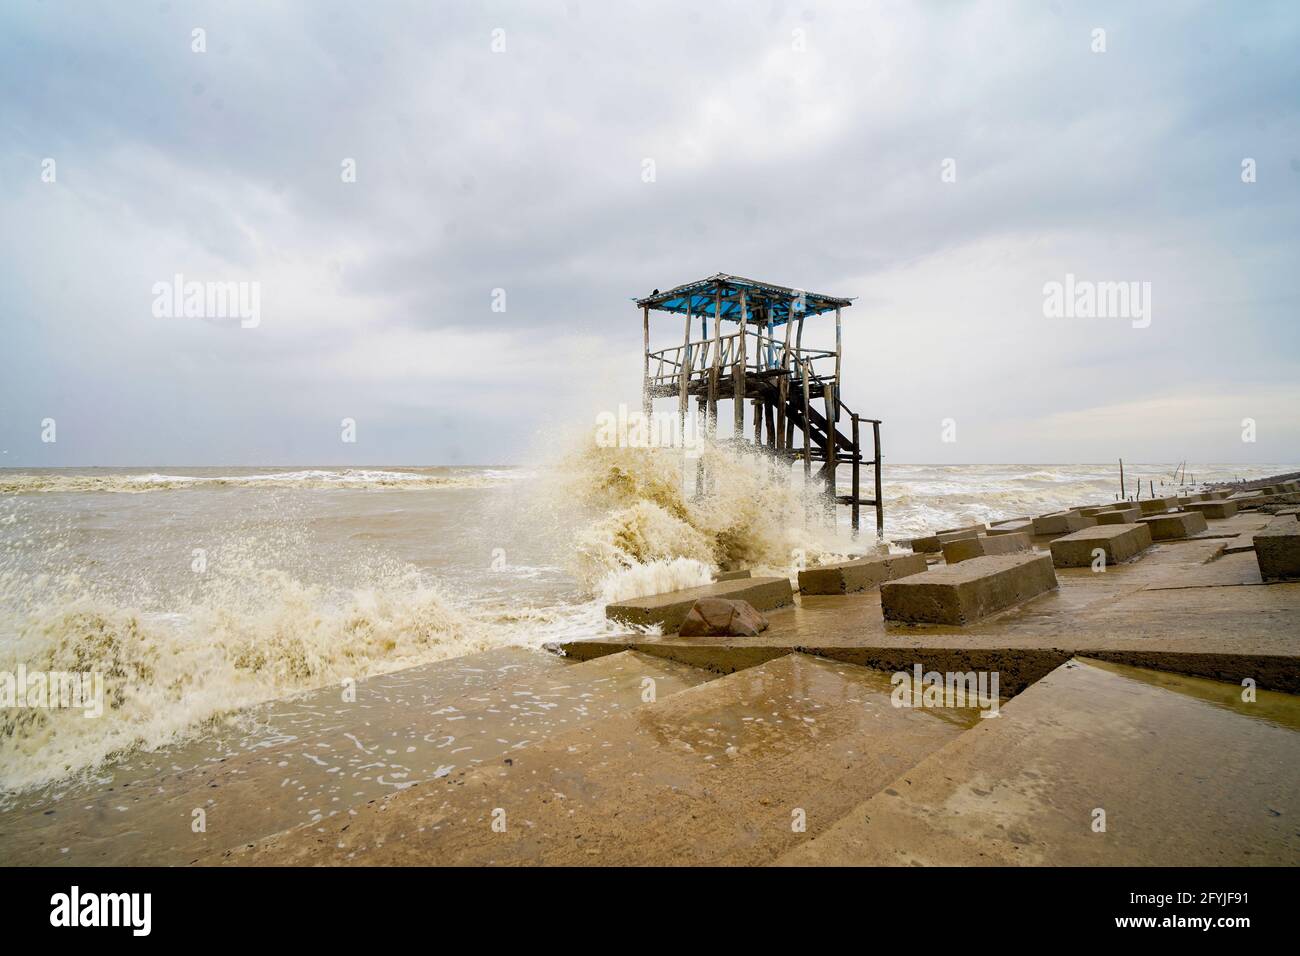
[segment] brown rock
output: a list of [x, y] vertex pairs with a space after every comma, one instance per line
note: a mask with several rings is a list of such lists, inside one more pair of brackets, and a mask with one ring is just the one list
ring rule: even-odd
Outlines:
[[704, 597], [697, 600], [689, 612], [679, 631], [680, 636], [755, 636], [768, 627], [768, 622], [747, 601], [710, 597]]

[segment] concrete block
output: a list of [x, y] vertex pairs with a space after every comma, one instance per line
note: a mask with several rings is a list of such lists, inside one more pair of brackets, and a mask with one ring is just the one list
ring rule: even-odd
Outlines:
[[928, 536], [912, 539], [910, 546], [914, 553], [939, 553], [942, 549], [942, 545], [948, 541], [963, 538], [972, 538], [987, 529], [982, 525], [975, 525], [967, 528], [944, 531]]
[[704, 597], [721, 597], [744, 600], [760, 611], [767, 611], [793, 603], [793, 593], [788, 577], [761, 577], [717, 582], [709, 585], [627, 600], [606, 606], [606, 618], [627, 625], [642, 627], [660, 625], [665, 634], [676, 633], [697, 599]]
[[1075, 509], [1086, 517], [1098, 517], [1103, 513], [1116, 510], [1123, 505], [1118, 502], [1097, 506], [1085, 506]]
[[800, 592], [806, 594], [838, 594], [854, 592], [878, 585], [883, 582], [926, 571], [927, 565], [925, 555], [921, 553], [864, 558], [847, 562], [802, 570], [798, 576]]
[[1265, 528], [1254, 535], [1254, 548], [1262, 579], [1266, 581], [1300, 581], [1300, 522], [1289, 517], [1275, 517]]
[[975, 538], [967, 538], [950, 541], [941, 547], [946, 564], [953, 564], [980, 556], [1009, 554], [1032, 551], [1033, 547], [1031, 539], [1023, 533], [998, 535], [980, 535]]
[[[1063, 511], [1033, 518], [1033, 525], [1034, 533], [1040, 535], [1060, 535], [1067, 534], [1091, 525], [1078, 511]], [[1092, 523], [1096, 524], [1096, 519], [1092, 519]]]
[[1141, 515], [1140, 509], [1135, 504], [1100, 514], [1096, 516], [1100, 525], [1129, 524], [1137, 522]]
[[1164, 497], [1160, 498], [1141, 499], [1138, 503], [1141, 511], [1144, 515], [1156, 514], [1167, 512], [1177, 507], [1177, 500], [1173, 497]]
[[1227, 500], [1219, 501], [1194, 501], [1187, 504], [1186, 510], [1199, 512], [1207, 518], [1221, 519], [1230, 517], [1237, 512], [1237, 503]]
[[1034, 533], [1032, 518], [1028, 518], [989, 525], [987, 534], [991, 535], [1022, 534], [1032, 538]]
[[1150, 529], [1153, 540], [1168, 540], [1188, 537], [1208, 529], [1206, 518], [1198, 512], [1175, 512], [1177, 513], [1149, 515], [1139, 519], [1141, 523], [1146, 524]]
[[719, 571], [715, 577], [714, 581], [727, 581], [752, 578], [752, 574], [750, 570], [747, 569], [743, 570]]
[[1145, 524], [1133, 523], [1129, 524], [1113, 524], [1084, 529], [1053, 540], [1050, 545], [1054, 567], [1092, 567], [1095, 549], [1101, 549], [1104, 554], [1106, 567], [1132, 559], [1151, 546], [1152, 540], [1150, 529]]
[[970, 624], [996, 612], [1015, 606], [1056, 588], [1057, 582], [1050, 555], [1041, 553], [976, 557], [956, 564], [938, 567], [921, 574], [886, 583], [881, 586], [882, 611], [887, 621], [960, 625]]

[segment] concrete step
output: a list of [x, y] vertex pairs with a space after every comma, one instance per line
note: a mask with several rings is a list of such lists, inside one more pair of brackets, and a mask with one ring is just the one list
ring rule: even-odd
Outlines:
[[799, 571], [798, 579], [801, 593], [817, 595], [850, 593], [872, 587], [886, 581], [926, 571], [927, 565], [925, 554], [914, 554], [866, 558]]
[[1186, 538], [1208, 530], [1208, 524], [1204, 515], [1197, 512], [1177, 512], [1165, 514], [1150, 514], [1140, 518], [1139, 522], [1148, 525], [1152, 539], [1158, 541]]
[[967, 527], [942, 531], [935, 534], [911, 539], [909, 546], [914, 553], [925, 553], [936, 554], [940, 552], [944, 544], [950, 541], [976, 537], [981, 533], [986, 533], [985, 525], [975, 525]]
[[1018, 605], [1057, 587], [1051, 555], [1041, 553], [986, 556], [932, 569], [924, 573], [881, 585], [882, 612], [886, 621], [959, 625], [973, 623], [996, 612]]
[[1161, 497], [1157, 498], [1140, 499], [1137, 503], [1143, 515], [1150, 515], [1161, 514], [1174, 509], [1178, 506], [1176, 497]]
[[[94, 794], [57, 801], [53, 815], [0, 816], [0, 843], [11, 862], [54, 864], [176, 864], [319, 819], [346, 818], [348, 809], [418, 783], [501, 759], [554, 736], [642, 706], [651, 680], [658, 700], [716, 677], [712, 673], [631, 650], [576, 664], [542, 651], [511, 648], [421, 667], [358, 684], [355, 703], [342, 702], [336, 688], [271, 708], [271, 736], [193, 769], [134, 781], [123, 771]], [[194, 808], [205, 810], [207, 832], [194, 833], [190, 826]]]
[[1289, 516], [1275, 517], [1264, 529], [1253, 535], [1253, 544], [1261, 576], [1265, 582], [1300, 580], [1300, 520], [1294, 520]]
[[1086, 517], [1077, 511], [1065, 511], [1034, 517], [1033, 522], [1034, 533], [1038, 535], [1047, 535], [1058, 536], [1068, 534], [1086, 527], [1094, 526], [1099, 523], [1098, 518]]
[[989, 555], [1001, 555], [1032, 551], [1033, 547], [1031, 536], [1021, 533], [994, 535], [981, 534], [973, 538], [961, 539], [944, 543], [941, 550], [946, 564], [954, 564], [977, 557]]
[[606, 618], [633, 627], [660, 626], [665, 634], [676, 634], [695, 601], [702, 597], [720, 597], [746, 601], [761, 612], [793, 604], [793, 593], [789, 579], [784, 577], [760, 577], [720, 581], [707, 585], [628, 600], [606, 606]]
[[1208, 519], [1223, 519], [1231, 517], [1237, 512], [1237, 506], [1235, 502], [1224, 500], [1214, 501], [1193, 501], [1186, 504], [1185, 508], [1189, 511], [1195, 511], [1200, 513]]
[[[795, 653], [683, 692], [658, 703], [521, 752], [512, 763], [419, 786], [365, 809], [352, 819], [286, 833], [220, 859], [234, 864], [522, 864], [735, 864], [766, 863], [823, 830], [861, 800], [979, 722], [976, 710], [893, 707], [890, 674]], [[805, 833], [794, 825], [806, 820]]]
[[[1001, 707], [998, 718], [986, 720], [863, 803], [827, 831], [777, 861], [786, 865], [1110, 865], [1153, 866], [1296, 865], [1300, 860], [1300, 730], [1300, 697], [1258, 690], [1255, 704], [1242, 703], [1240, 685], [1098, 663], [1075, 662], [1058, 669]], [[1104, 831], [1095, 830], [1098, 810], [1104, 811]]]
[[1099, 548], [1104, 556], [1104, 566], [1109, 567], [1133, 559], [1152, 545], [1150, 528], [1142, 524], [1113, 524], [1087, 528], [1053, 540], [1050, 546], [1053, 563], [1056, 568], [1092, 566], [1096, 556], [1094, 552]]
[[1111, 509], [1096, 515], [1099, 524], [1104, 525], [1136, 523], [1141, 516], [1141, 510], [1135, 506]]

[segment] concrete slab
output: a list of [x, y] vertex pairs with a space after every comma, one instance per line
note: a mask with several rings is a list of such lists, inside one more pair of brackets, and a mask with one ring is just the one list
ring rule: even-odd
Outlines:
[[721, 597], [748, 601], [757, 611], [764, 612], [793, 603], [793, 594], [789, 579], [782, 577], [760, 577], [716, 582], [709, 585], [628, 600], [606, 606], [606, 619], [635, 627], [660, 626], [665, 633], [676, 633], [697, 599], [701, 597]]
[[1189, 537], [1208, 530], [1208, 525], [1204, 516], [1197, 512], [1172, 512], [1174, 513], [1148, 515], [1138, 520], [1148, 526], [1153, 540], [1165, 540]]
[[244, 865], [327, 864], [424, 865], [753, 865], [766, 863], [829, 827], [862, 799], [958, 737], [978, 720], [975, 710], [893, 707], [890, 675], [794, 653], [520, 752], [508, 766], [500, 763], [405, 790], [380, 803], [359, 807], [355, 816], [285, 833], [210, 861]]
[[942, 551], [946, 564], [953, 564], [981, 556], [1020, 553], [1034, 550], [1030, 537], [1022, 533], [999, 535], [980, 535], [974, 538], [961, 539], [944, 543]]
[[1096, 523], [1096, 519], [1086, 518], [1076, 511], [1065, 511], [1038, 516], [1033, 519], [1033, 527], [1035, 535], [1052, 535], [1057, 536], [1071, 533]]
[[1096, 558], [1095, 552], [1100, 550], [1104, 558], [1104, 567], [1110, 567], [1134, 558], [1151, 546], [1152, 540], [1150, 530], [1146, 525], [1134, 523], [1109, 525], [1083, 529], [1052, 541], [1050, 548], [1054, 566], [1058, 568], [1073, 567], [1092, 567]]
[[1100, 525], [1123, 524], [1129, 524], [1137, 522], [1141, 515], [1140, 509], [1135, 506], [1128, 506], [1114, 509], [1100, 514], [1096, 516]]
[[[643, 707], [648, 678], [660, 700], [718, 676], [670, 660], [629, 651], [579, 663], [543, 651], [507, 648], [428, 665], [358, 682], [355, 703], [343, 702], [337, 686], [274, 705], [253, 716], [270, 724], [259, 738], [230, 742], [210, 758], [196, 764], [195, 745], [165, 748], [154, 755], [133, 754], [119, 767], [100, 768], [93, 791], [83, 793], [56, 786], [45, 800], [33, 799], [0, 814], [0, 853], [8, 863], [55, 865], [177, 865], [291, 828], [336, 818], [346, 823], [348, 808], [385, 797], [404, 786], [440, 778], [452, 770], [499, 762], [551, 737]], [[206, 807], [206, 831], [191, 831], [192, 808]]]
[[972, 538], [985, 531], [983, 524], [961, 529], [955, 529], [917, 538], [912, 539], [910, 543], [911, 550], [915, 553], [939, 553], [942, 549], [942, 545], [948, 541], [964, 538]]
[[752, 577], [752, 572], [746, 568], [741, 570], [721, 571], [715, 575], [714, 580], [718, 582], [744, 579], [748, 579]]
[[1260, 692], [1255, 704], [1242, 704], [1240, 686], [1089, 662], [1063, 666], [1003, 706], [997, 719], [985, 720], [854, 809], [842, 821], [779, 858], [782, 865], [1106, 865], [1152, 866], [1297, 865], [1300, 861], [1300, 739], [1297, 698]]
[[893, 622], [947, 624], [958, 625], [972, 623], [997, 612], [1023, 603], [1055, 588], [1057, 583], [1050, 555], [1035, 553], [1031, 554], [980, 557], [930, 570], [923, 574], [884, 584], [881, 588], [882, 611], [885, 619]]
[[1147, 515], [1164, 513], [1177, 507], [1177, 499], [1173, 497], [1161, 497], [1159, 498], [1139, 499], [1138, 504], [1143, 515]]
[[1263, 581], [1300, 581], [1300, 522], [1287, 517], [1276, 517], [1261, 531], [1254, 536], [1254, 549]]
[[1186, 505], [1186, 510], [1199, 512], [1207, 518], [1218, 519], [1223, 519], [1231, 517], [1236, 513], [1237, 509], [1236, 503], [1228, 500], [1217, 500], [1215, 501], [1193, 501]]
[[1022, 534], [1032, 539], [1034, 532], [1032, 519], [1024, 519], [1000, 524], [990, 524], [987, 534], [994, 536], [1012, 534]]
[[798, 578], [801, 593], [821, 595], [850, 593], [878, 585], [882, 582], [926, 571], [927, 565], [925, 555], [913, 553], [867, 558], [799, 571]]

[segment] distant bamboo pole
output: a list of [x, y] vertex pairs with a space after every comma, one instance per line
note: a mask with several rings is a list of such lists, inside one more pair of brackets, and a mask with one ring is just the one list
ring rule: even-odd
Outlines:
[[1123, 461], [1121, 456], [1119, 460], [1119, 467], [1121, 490], [1120, 497], [1122, 501], [1126, 496], [1126, 490]]

